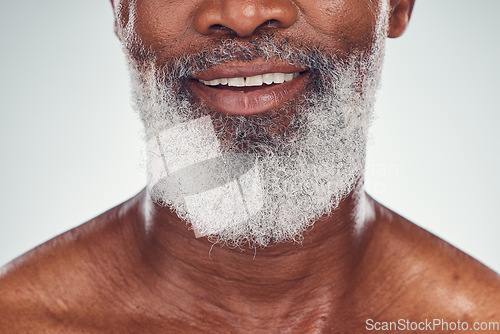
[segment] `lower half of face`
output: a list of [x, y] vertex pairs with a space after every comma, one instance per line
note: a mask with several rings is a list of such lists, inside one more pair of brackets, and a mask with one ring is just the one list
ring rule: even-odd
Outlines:
[[[147, 141], [148, 188], [152, 197], [157, 203], [169, 206], [199, 234], [210, 236], [214, 241], [239, 246], [247, 242], [252, 246], [265, 246], [271, 242], [300, 241], [302, 233], [323, 215], [332, 213], [342, 199], [349, 195], [363, 171], [366, 141], [383, 55], [385, 30], [381, 28], [375, 34], [374, 41], [367, 49], [340, 56], [322, 51], [321, 45], [309, 45], [269, 34], [260, 36], [250, 41], [225, 40], [202, 50], [166, 61], [160, 68], [155, 61], [140, 61], [130, 58], [135, 106], [144, 122]], [[192, 79], [198, 73], [207, 73], [221, 64], [255, 62], [275, 61], [306, 70], [295, 75], [296, 85], [302, 88], [282, 98], [280, 103], [263, 112], [249, 114], [223, 111], [213, 106], [224, 102], [224, 98], [204, 96], [220, 94], [224, 81], [208, 83], [203, 79]], [[237, 94], [252, 94], [253, 89], [242, 88]], [[235, 108], [230, 96], [228, 103]]]

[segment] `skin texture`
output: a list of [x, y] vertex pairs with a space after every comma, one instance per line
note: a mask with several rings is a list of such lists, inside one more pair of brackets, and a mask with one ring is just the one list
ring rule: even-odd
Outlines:
[[[366, 333], [365, 320], [385, 321], [439, 319], [450, 321], [500, 321], [500, 277], [470, 257], [379, 204], [363, 192], [361, 178], [356, 190], [342, 202], [334, 215], [318, 221], [312, 230], [306, 233], [303, 244], [281, 244], [254, 251], [214, 246], [205, 238], [195, 238], [193, 232], [170, 210], [152, 203], [145, 191], [119, 206], [31, 251], [3, 268], [0, 273], [0, 333], [157, 333], [176, 332], [187, 333]], [[116, 0], [113, 4], [116, 20], [116, 31], [134, 57], [143, 57], [135, 35], [153, 52], [158, 65], [173, 54], [177, 55], [221, 37], [248, 38], [262, 29], [320, 44], [327, 50], [342, 54], [353, 48], [362, 48], [370, 42], [368, 37], [375, 24], [371, 11], [378, 1], [244, 0]], [[391, 1], [389, 37], [399, 37], [404, 31], [410, 18], [413, 0]]]

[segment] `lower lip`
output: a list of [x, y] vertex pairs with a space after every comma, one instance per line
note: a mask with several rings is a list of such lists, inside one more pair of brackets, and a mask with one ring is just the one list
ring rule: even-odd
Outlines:
[[193, 93], [202, 99], [208, 106], [217, 111], [231, 115], [241, 115], [245, 116], [258, 114], [267, 112], [280, 107], [287, 101], [295, 97], [304, 90], [307, 80], [307, 72], [301, 74], [297, 77], [281, 84], [269, 85], [264, 84], [261, 88], [257, 89], [253, 88], [251, 91], [245, 92], [221, 88], [216, 88], [205, 85], [197, 80], [191, 80]]

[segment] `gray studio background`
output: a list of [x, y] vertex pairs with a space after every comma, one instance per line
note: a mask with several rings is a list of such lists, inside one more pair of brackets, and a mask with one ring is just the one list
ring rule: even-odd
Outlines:
[[[0, 112], [0, 265], [58, 234], [82, 223], [136, 194], [146, 184], [141, 159], [141, 128], [136, 116], [129, 106], [128, 77], [118, 41], [114, 36], [111, 5], [105, 0], [72, 1], [68, 0], [2, 1], [0, 13]], [[367, 171], [367, 189], [376, 199], [500, 272], [500, 228], [497, 213], [500, 203], [499, 153], [500, 97], [500, 20], [500, 1], [417, 0], [411, 24], [403, 38], [389, 41], [383, 80], [377, 107], [377, 118], [371, 132]]]

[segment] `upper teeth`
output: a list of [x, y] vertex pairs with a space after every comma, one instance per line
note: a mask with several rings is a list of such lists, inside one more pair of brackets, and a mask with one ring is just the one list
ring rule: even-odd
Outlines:
[[254, 86], [262, 86], [265, 82], [265, 84], [270, 85], [274, 83], [279, 84], [284, 82], [289, 81], [297, 77], [300, 73], [267, 73], [262, 75], [258, 75], [249, 77], [243, 77], [223, 78], [206, 81], [200, 79], [199, 81], [204, 84], [208, 86], [226, 85], [235, 87]]

